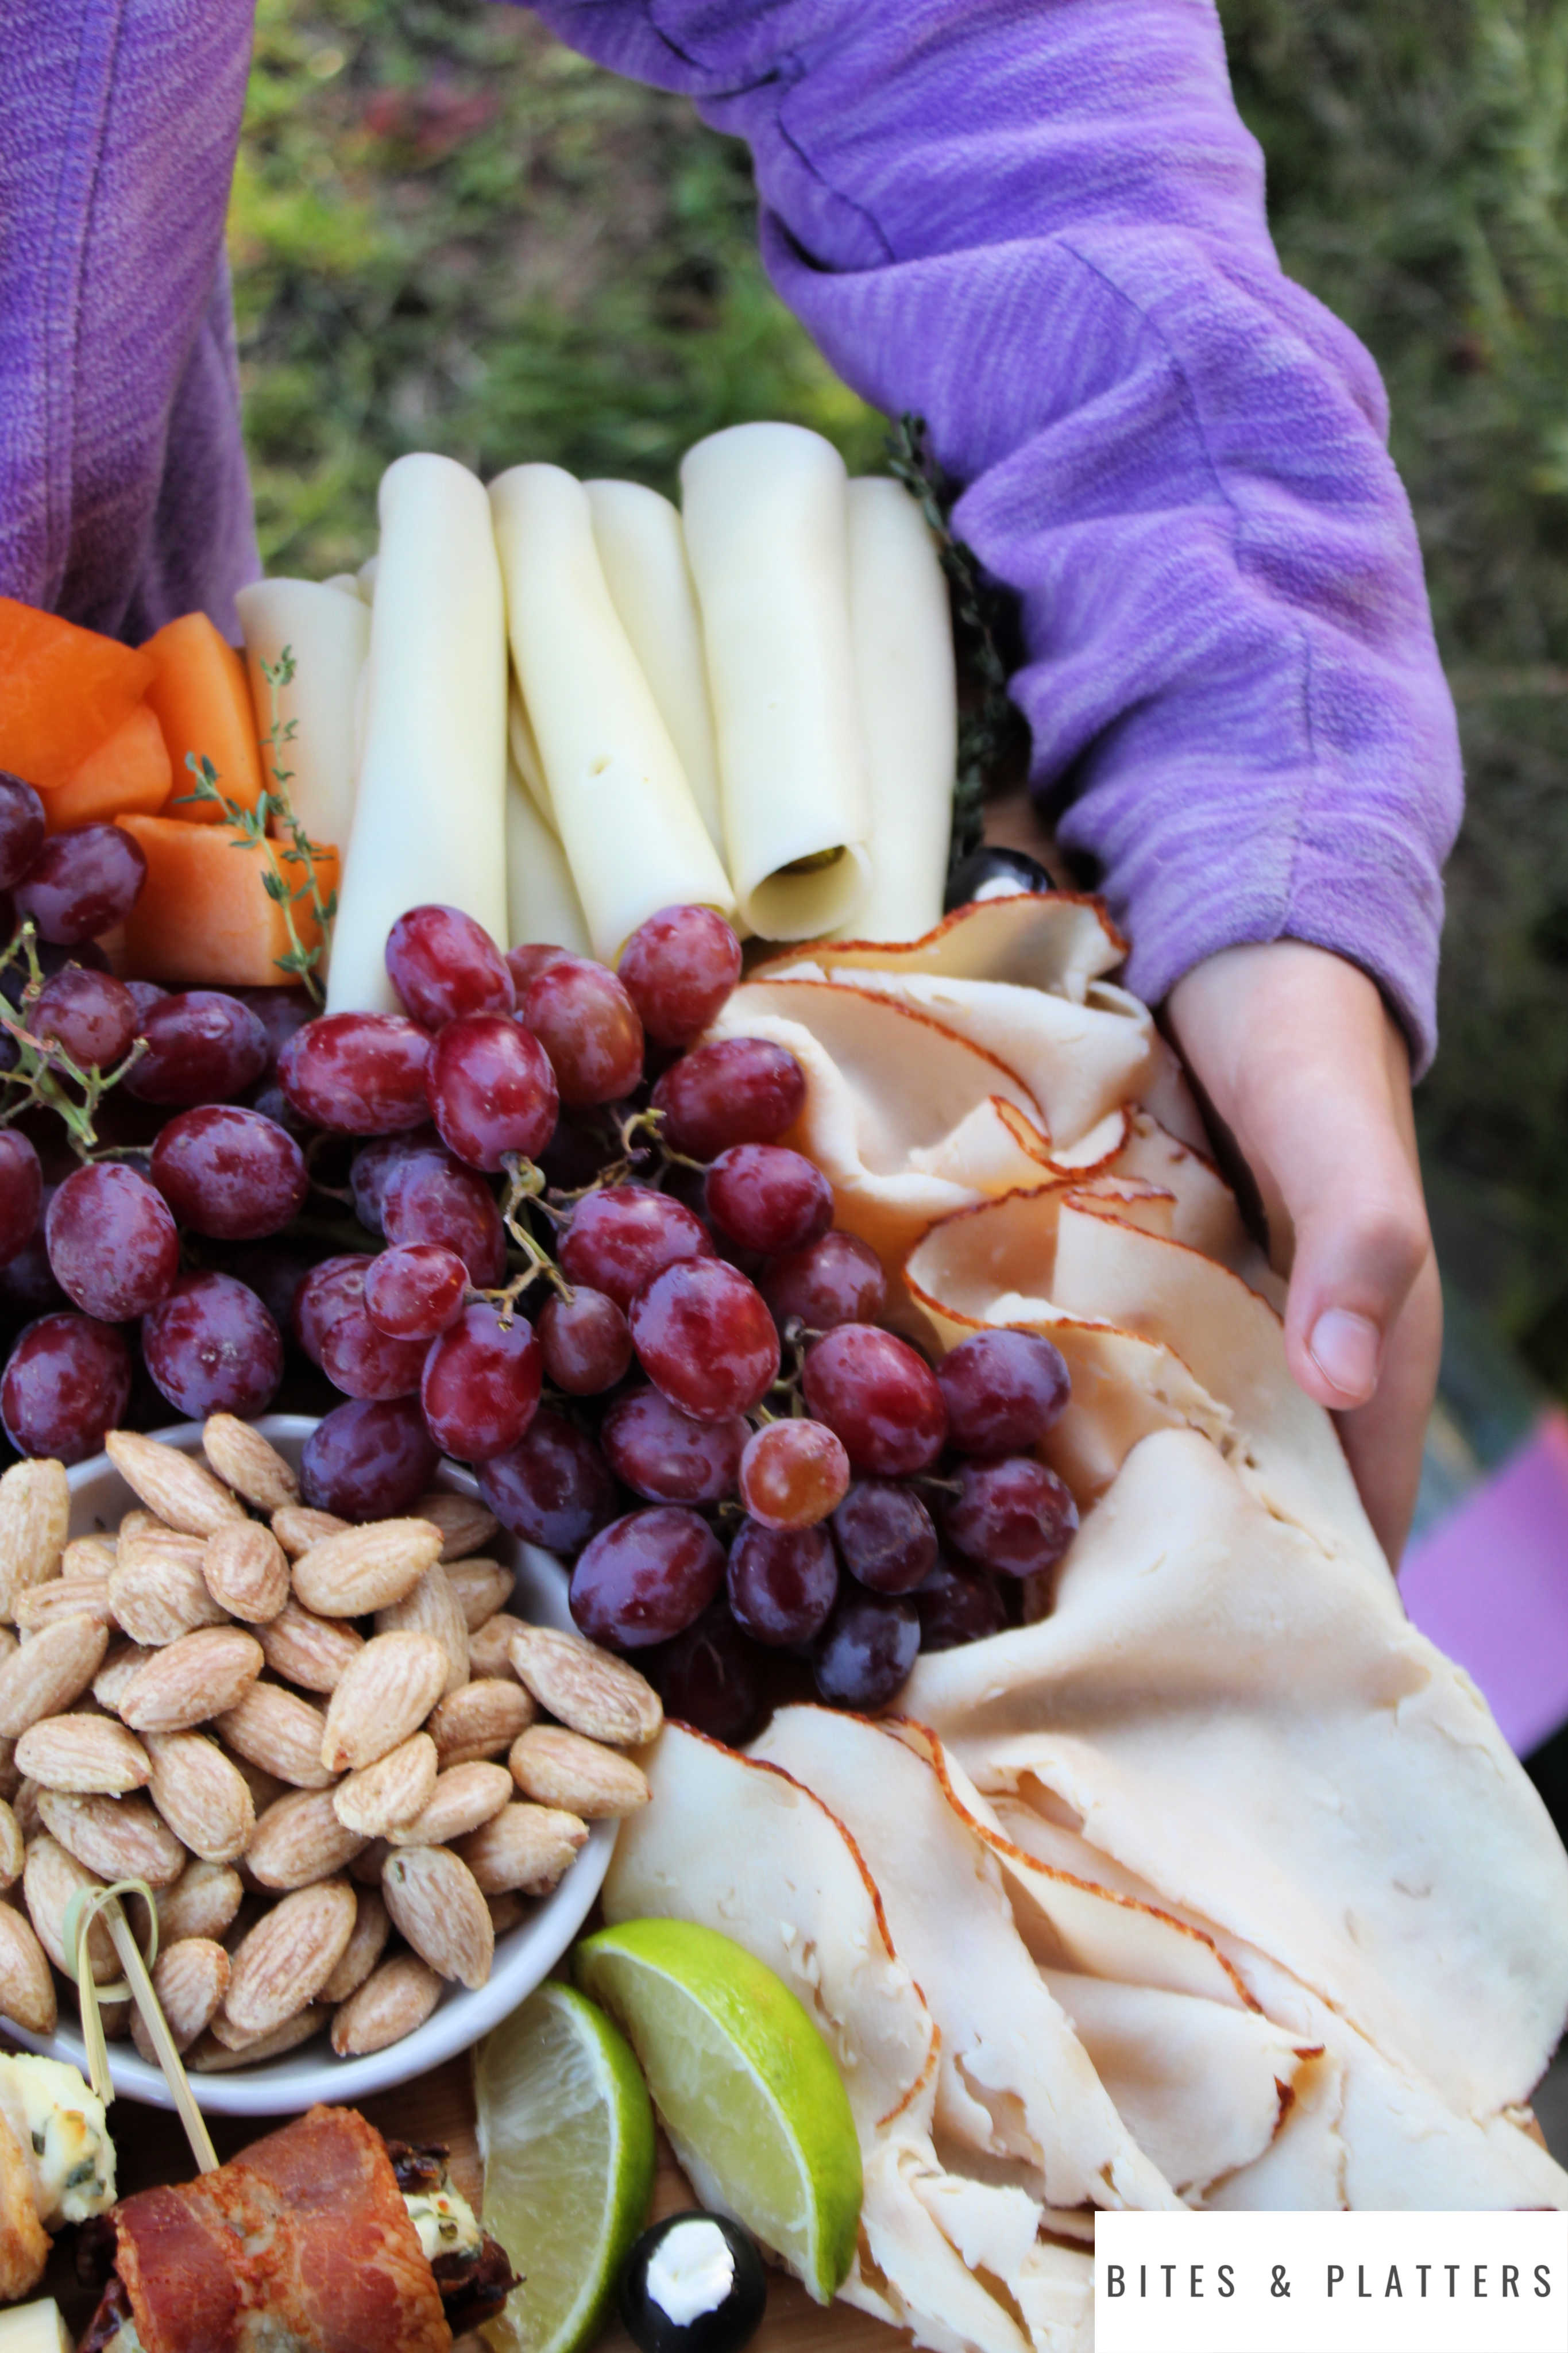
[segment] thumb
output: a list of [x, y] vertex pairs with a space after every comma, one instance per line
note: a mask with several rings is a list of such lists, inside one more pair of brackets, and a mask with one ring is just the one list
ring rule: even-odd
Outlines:
[[1285, 1324], [1288, 1360], [1293, 1376], [1308, 1393], [1331, 1410], [1347, 1410], [1365, 1404], [1376, 1391], [1389, 1335], [1432, 1249], [1418, 1178], [1391, 1123], [1343, 1140], [1345, 1151], [1334, 1151], [1332, 1136], [1320, 1133], [1312, 1147], [1278, 1172], [1280, 1190], [1296, 1235]]

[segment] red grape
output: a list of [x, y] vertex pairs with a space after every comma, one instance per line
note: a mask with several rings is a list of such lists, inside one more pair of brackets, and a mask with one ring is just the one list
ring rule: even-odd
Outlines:
[[369, 1271], [378, 1261], [372, 1260], [352, 1272], [344, 1272], [335, 1282], [332, 1310], [321, 1319], [320, 1364], [340, 1392], [357, 1399], [384, 1400], [415, 1393], [419, 1388], [426, 1354], [426, 1339], [392, 1337], [370, 1317], [364, 1295]]
[[940, 1651], [984, 1640], [1007, 1629], [1008, 1613], [996, 1578], [983, 1571], [966, 1570], [943, 1560], [913, 1596], [921, 1620], [921, 1648], [923, 1652]]
[[14, 1128], [0, 1129], [0, 1264], [13, 1260], [31, 1239], [40, 1221], [43, 1193], [42, 1172], [36, 1149], [29, 1140]]
[[300, 1468], [301, 1491], [308, 1505], [357, 1523], [402, 1516], [428, 1490], [439, 1459], [416, 1400], [349, 1401], [325, 1415], [305, 1443]]
[[104, 823], [67, 829], [48, 838], [14, 890], [16, 914], [32, 920], [41, 939], [68, 946], [86, 941], [121, 923], [139, 896], [148, 870], [145, 854], [132, 835], [114, 824]]
[[184, 1414], [198, 1420], [218, 1412], [251, 1418], [266, 1410], [282, 1376], [284, 1346], [278, 1327], [257, 1294], [233, 1277], [217, 1271], [183, 1276], [168, 1297], [144, 1317], [141, 1332], [143, 1359], [159, 1390]]
[[300, 1250], [262, 1244], [233, 1248], [226, 1253], [228, 1269], [258, 1295], [283, 1335], [294, 1334], [297, 1298], [310, 1270], [310, 1261]]
[[941, 1452], [946, 1435], [946, 1409], [933, 1373], [913, 1348], [892, 1334], [865, 1323], [837, 1325], [808, 1349], [803, 1370], [803, 1389], [811, 1412], [837, 1432], [856, 1470], [895, 1478], [927, 1467]]
[[726, 1744], [739, 1744], [756, 1728], [762, 1707], [757, 1673], [757, 1652], [739, 1630], [725, 1603], [712, 1604], [690, 1628], [667, 1644], [644, 1651], [637, 1662], [660, 1694], [666, 1715]]
[[301, 987], [253, 985], [236, 987], [231, 993], [259, 1018], [268, 1041], [267, 1072], [272, 1072], [289, 1039], [315, 1018], [312, 1002]]
[[[35, 942], [34, 950], [41, 978], [46, 981], [71, 966], [103, 973], [110, 972], [109, 960], [95, 940], [88, 939], [70, 946], [54, 944], [40, 938]], [[16, 956], [0, 970], [0, 994], [14, 1009], [19, 1009], [32, 974], [26, 957]]]
[[0, 1382], [0, 1419], [13, 1445], [23, 1454], [55, 1458], [68, 1466], [100, 1452], [106, 1431], [120, 1425], [132, 1392], [132, 1359], [122, 1335], [112, 1326], [75, 1313], [50, 1314], [26, 1325], [17, 1338]]
[[739, 977], [742, 966], [741, 943], [731, 927], [714, 909], [686, 904], [664, 909], [649, 918], [632, 935], [619, 959], [618, 973], [649, 1037], [663, 1047], [684, 1047], [695, 1039], [716, 1017]]
[[506, 952], [505, 961], [513, 982], [517, 1003], [521, 1005], [535, 977], [555, 962], [574, 960], [572, 952], [557, 944], [531, 943], [521, 944]]
[[641, 1023], [622, 983], [606, 968], [587, 959], [573, 958], [552, 962], [530, 985], [521, 1009], [521, 1020], [542, 1044], [555, 1073], [563, 1103], [583, 1108], [618, 1101], [629, 1094], [643, 1076], [644, 1040]]
[[721, 1153], [708, 1169], [705, 1184], [705, 1208], [716, 1227], [745, 1248], [770, 1254], [797, 1251], [825, 1234], [833, 1223], [833, 1190], [820, 1170], [804, 1155], [781, 1145], [742, 1143]]
[[180, 1222], [189, 1230], [222, 1240], [257, 1240], [277, 1233], [302, 1209], [310, 1188], [305, 1160], [297, 1143], [282, 1127], [255, 1110], [209, 1104], [177, 1114], [163, 1126], [152, 1151], [151, 1176]]
[[267, 1035], [259, 1018], [232, 996], [213, 990], [195, 990], [167, 996], [147, 1009], [140, 1025], [146, 1050], [123, 1082], [130, 1093], [147, 1103], [176, 1108], [223, 1101], [237, 1095], [263, 1073], [268, 1059]]
[[558, 1388], [575, 1397], [600, 1394], [615, 1386], [629, 1369], [633, 1353], [629, 1329], [624, 1313], [605, 1293], [580, 1284], [568, 1299], [553, 1293], [543, 1305], [537, 1323], [545, 1375]]
[[563, 1416], [548, 1408], [540, 1408], [519, 1443], [478, 1465], [478, 1478], [483, 1499], [512, 1535], [563, 1556], [574, 1554], [614, 1516], [617, 1505], [615, 1482], [600, 1451], [591, 1440]]
[[818, 1695], [827, 1704], [866, 1712], [882, 1707], [898, 1693], [909, 1675], [920, 1648], [920, 1621], [914, 1603], [908, 1598], [879, 1599], [852, 1590], [839, 1604], [818, 1643], [813, 1664]]
[[39, 1216], [32, 1235], [15, 1254], [0, 1263], [0, 1313], [9, 1320], [27, 1320], [63, 1308], [67, 1303], [48, 1262], [46, 1236], [47, 1210], [58, 1187], [44, 1182]]
[[753, 1640], [773, 1648], [792, 1648], [813, 1641], [826, 1622], [837, 1595], [838, 1573], [831, 1541], [820, 1525], [773, 1530], [749, 1519], [744, 1523], [731, 1547], [727, 1570], [727, 1594], [736, 1623]]
[[441, 1243], [416, 1242], [393, 1247], [374, 1260], [366, 1270], [363, 1282], [364, 1306], [371, 1320], [380, 1331], [398, 1340], [430, 1339], [449, 1327], [460, 1313], [469, 1276], [462, 1259]]
[[408, 1015], [432, 1030], [462, 1015], [488, 1012], [512, 1013], [518, 997], [509, 967], [489, 934], [469, 914], [453, 907], [429, 902], [408, 911], [395, 921], [385, 944], [386, 971]]
[[994, 1457], [1031, 1451], [1061, 1414], [1070, 1396], [1070, 1377], [1061, 1352], [1046, 1336], [1020, 1330], [997, 1328], [976, 1333], [952, 1350], [936, 1367], [936, 1377], [948, 1408], [950, 1443], [966, 1454]]
[[821, 1423], [802, 1418], [768, 1423], [749, 1439], [739, 1471], [740, 1496], [752, 1518], [767, 1529], [797, 1529], [817, 1525], [842, 1502], [849, 1484], [849, 1463], [841, 1441]]
[[594, 1536], [578, 1557], [572, 1575], [568, 1601], [574, 1622], [589, 1640], [621, 1651], [670, 1640], [694, 1622], [718, 1593], [724, 1577], [724, 1553], [708, 1523], [694, 1511], [658, 1505], [615, 1521]]
[[46, 814], [42, 798], [33, 786], [10, 773], [0, 771], [0, 889], [8, 892], [26, 875], [45, 841]]
[[700, 1161], [710, 1161], [731, 1146], [743, 1143], [773, 1143], [791, 1126], [805, 1104], [805, 1072], [795, 1056], [780, 1046], [754, 1038], [731, 1038], [696, 1047], [665, 1071], [653, 1091], [653, 1104], [666, 1114], [661, 1134], [671, 1149]]
[[960, 1553], [978, 1566], [1015, 1577], [1026, 1577], [1052, 1567], [1065, 1553], [1079, 1525], [1078, 1506], [1063, 1480], [1033, 1457], [1019, 1456], [995, 1461], [963, 1462], [958, 1470], [959, 1495], [946, 1502], [942, 1515], [944, 1534]]
[[616, 1185], [586, 1196], [577, 1206], [558, 1252], [562, 1269], [573, 1284], [585, 1284], [605, 1293], [625, 1313], [637, 1293], [659, 1272], [676, 1262], [713, 1256], [712, 1240], [698, 1217], [668, 1196], [639, 1185]]
[[844, 1566], [864, 1587], [883, 1594], [901, 1594], [919, 1588], [935, 1567], [939, 1554], [935, 1529], [922, 1500], [907, 1486], [889, 1481], [868, 1479], [856, 1483], [834, 1515], [834, 1534]]
[[500, 1285], [506, 1267], [506, 1235], [500, 1210], [487, 1183], [475, 1170], [462, 1166], [439, 1146], [407, 1155], [387, 1176], [382, 1198], [382, 1223], [387, 1240], [393, 1243], [434, 1242], [447, 1248], [463, 1261], [471, 1283], [482, 1289]]
[[429, 1099], [438, 1133], [452, 1153], [472, 1166], [492, 1172], [500, 1169], [509, 1153], [531, 1158], [546, 1145], [556, 1123], [559, 1100], [555, 1078], [543, 1048], [531, 1033], [504, 1015], [475, 1014], [449, 1022], [437, 1039], [430, 1063]]
[[721, 1502], [734, 1491], [738, 1469], [750, 1432], [743, 1418], [700, 1421], [683, 1414], [652, 1388], [634, 1392], [611, 1405], [600, 1427], [600, 1443], [614, 1472], [638, 1495], [660, 1504], [697, 1504]]
[[297, 1111], [315, 1126], [341, 1134], [376, 1135], [424, 1126], [430, 1117], [426, 1084], [432, 1047], [428, 1034], [416, 1023], [396, 1016], [370, 1012], [348, 1012], [314, 1018], [295, 1033], [283, 1047], [276, 1064], [280, 1085]]
[[379, 1235], [384, 1231], [384, 1195], [393, 1173], [405, 1162], [426, 1155], [431, 1165], [451, 1166], [450, 1158], [429, 1126], [418, 1130], [370, 1140], [356, 1152], [351, 1166], [350, 1180], [355, 1214], [366, 1229]]
[[719, 1259], [701, 1259], [668, 1266], [634, 1299], [628, 1318], [637, 1356], [655, 1387], [684, 1411], [704, 1420], [749, 1412], [765, 1395], [779, 1373], [779, 1337], [763, 1301], [746, 1277]]
[[81, 1070], [116, 1064], [129, 1052], [138, 1031], [136, 1007], [128, 988], [110, 976], [71, 965], [47, 981], [26, 1014], [28, 1032], [42, 1041], [55, 1041]]
[[143, 1314], [169, 1294], [179, 1271], [179, 1239], [174, 1217], [159, 1191], [134, 1169], [113, 1161], [80, 1167], [62, 1183], [50, 1204], [46, 1226], [49, 1261], [58, 1281], [77, 1307], [103, 1322], [117, 1323]]
[[171, 992], [159, 985], [129, 977], [123, 984], [133, 1001], [137, 1023], [137, 1034], [141, 1035], [147, 1017], [154, 1006], [165, 999]]
[[364, 1272], [374, 1261], [370, 1253], [346, 1253], [325, 1259], [310, 1269], [298, 1290], [294, 1305], [294, 1332], [300, 1345], [313, 1363], [321, 1366], [326, 1335], [339, 1315], [363, 1300]]
[[780, 1326], [796, 1318], [807, 1331], [826, 1332], [840, 1324], [873, 1323], [886, 1304], [886, 1278], [879, 1260], [868, 1245], [856, 1236], [835, 1229], [799, 1250], [779, 1259], [763, 1275], [760, 1288]]
[[432, 1435], [444, 1452], [472, 1461], [480, 1461], [515, 1446], [537, 1409], [542, 1382], [541, 1351], [529, 1321], [518, 1314], [507, 1324], [493, 1304], [472, 1301], [451, 1327], [430, 1344], [420, 1388], [421, 1405]]

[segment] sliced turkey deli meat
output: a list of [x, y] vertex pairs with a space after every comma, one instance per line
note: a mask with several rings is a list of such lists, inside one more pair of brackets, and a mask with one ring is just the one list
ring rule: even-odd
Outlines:
[[593, 954], [580, 902], [561, 842], [546, 822], [514, 764], [509, 764], [506, 807], [508, 927], [505, 944], [510, 947], [531, 943], [549, 943], [586, 957]]
[[586, 482], [595, 537], [608, 591], [681, 761], [694, 799], [716, 849], [722, 857], [724, 840], [718, 765], [700, 614], [679, 512], [669, 501], [640, 484], [602, 479]]
[[731, 914], [735, 896], [700, 815], [676, 747], [608, 591], [595, 541], [592, 511], [584, 487], [560, 468], [535, 464], [510, 469], [489, 487], [495, 540], [504, 577], [512, 655], [560, 837], [584, 910], [595, 955], [614, 965], [629, 934], [665, 905], [700, 902]]
[[384, 960], [387, 934], [397, 917], [419, 903], [454, 905], [476, 919], [500, 944], [506, 936], [506, 643], [501, 582], [485, 491], [471, 472], [446, 458], [418, 453], [397, 460], [383, 477], [379, 500], [381, 535], [371, 622], [362, 762], [353, 825], [348, 839], [329, 977], [328, 1011], [397, 1009]]
[[[361, 676], [370, 646], [370, 609], [351, 590], [287, 577], [254, 582], [237, 595], [258, 736], [265, 736], [271, 724], [271, 693], [261, 666], [276, 667], [286, 648], [294, 657], [294, 676], [278, 691], [278, 716], [295, 731], [279, 757], [291, 774], [287, 789], [295, 813], [313, 841], [342, 846], [350, 840], [358, 764], [355, 730]], [[273, 759], [263, 748], [269, 788]]]
[[718, 748], [728, 865], [745, 922], [763, 937], [794, 941], [854, 924], [869, 879], [868, 783], [850, 628], [847, 482], [842, 459], [822, 438], [792, 425], [753, 424], [729, 428], [694, 446], [681, 467], [683, 524], [700, 608]]
[[512, 2277], [498, 2248], [481, 2238], [462, 2270], [445, 2253], [434, 2269], [417, 2226], [418, 2183], [406, 2195], [383, 2137], [353, 2110], [318, 2106], [213, 2172], [184, 2185], [147, 2189], [120, 2202], [103, 2228], [113, 2247], [113, 2271], [82, 2346], [86, 2353], [188, 2353], [208, 2347], [228, 2353], [450, 2353], [454, 2318], [463, 2330], [499, 2309]]
[[849, 607], [852, 649], [868, 785], [870, 863], [868, 889], [850, 922], [860, 941], [912, 941], [930, 932], [941, 920], [952, 826], [957, 739], [956, 673], [947, 588], [930, 530], [914, 499], [890, 477], [852, 479], [847, 487]]

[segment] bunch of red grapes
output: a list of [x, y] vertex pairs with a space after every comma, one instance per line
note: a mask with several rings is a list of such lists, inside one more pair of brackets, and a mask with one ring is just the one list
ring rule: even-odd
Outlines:
[[[322, 1414], [301, 1464], [308, 1502], [357, 1521], [406, 1511], [444, 1454], [474, 1465], [488, 1504], [512, 1533], [572, 1562], [571, 1609], [584, 1633], [644, 1664], [673, 1713], [722, 1737], [741, 1737], [791, 1676], [836, 1705], [879, 1707], [900, 1688], [919, 1653], [993, 1634], [1012, 1620], [1020, 1580], [1056, 1564], [1078, 1524], [1070, 1493], [1035, 1451], [1068, 1398], [1067, 1366], [1048, 1339], [1021, 1331], [979, 1332], [935, 1365], [883, 1324], [886, 1277], [873, 1250], [833, 1224], [833, 1193], [815, 1164], [780, 1141], [803, 1110], [805, 1079], [794, 1055], [760, 1038], [701, 1041], [741, 974], [739, 940], [710, 909], [668, 908], [633, 935], [616, 971], [551, 945], [501, 953], [471, 918], [441, 905], [413, 909], [391, 931], [385, 964], [403, 1011], [314, 1017], [299, 989], [167, 992], [92, 969], [81, 903], [32, 863], [15, 895], [43, 942], [49, 978], [20, 1012], [31, 1034], [59, 1036], [80, 1065], [141, 1053], [100, 1110], [103, 1156], [78, 1159], [40, 1117], [0, 1130], [0, 1315], [20, 1321], [0, 1383], [0, 1418], [17, 1450], [79, 1461], [117, 1424], [289, 1405]], [[5, 791], [0, 786], [0, 875], [7, 871]]]

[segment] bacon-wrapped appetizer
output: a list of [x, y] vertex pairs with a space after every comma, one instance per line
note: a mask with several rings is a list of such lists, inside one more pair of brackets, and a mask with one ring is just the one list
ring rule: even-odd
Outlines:
[[306, 2353], [449, 2353], [453, 2334], [499, 2312], [514, 2280], [509, 2263], [446, 2179], [440, 2152], [389, 2144], [356, 2112], [320, 2105], [216, 2170], [183, 2186], [145, 2190], [119, 2202], [95, 2232], [94, 2258], [113, 2267], [79, 2353], [274, 2353], [281, 2345]]

